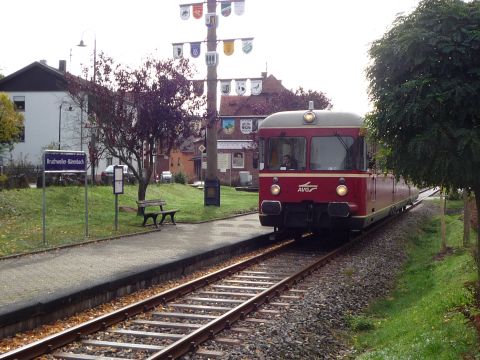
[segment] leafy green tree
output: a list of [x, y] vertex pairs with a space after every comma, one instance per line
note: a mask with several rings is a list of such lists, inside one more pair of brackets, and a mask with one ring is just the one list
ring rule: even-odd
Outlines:
[[[384, 149], [386, 165], [397, 173], [420, 185], [428, 186], [441, 185], [447, 189], [470, 188], [476, 195], [477, 210], [480, 210], [480, 11], [480, 1], [466, 2], [459, 0], [423, 0], [410, 15], [398, 17], [390, 30], [380, 39], [374, 42], [369, 51], [372, 63], [366, 72], [370, 83], [370, 96], [375, 109], [367, 116], [367, 125], [371, 134]], [[477, 238], [477, 253], [480, 242]]]
[[0, 93], [0, 154], [9, 149], [18, 138], [21, 133], [23, 126], [23, 114], [19, 113], [15, 110], [14, 104], [10, 100], [6, 93]]

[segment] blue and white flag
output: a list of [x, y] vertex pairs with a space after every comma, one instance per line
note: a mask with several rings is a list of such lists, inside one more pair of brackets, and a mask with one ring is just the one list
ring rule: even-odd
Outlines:
[[180, 5], [180, 16], [182, 20], [188, 20], [190, 16], [190, 6], [188, 5]]
[[197, 58], [200, 56], [201, 50], [201, 42], [193, 42], [191, 43], [190, 44], [190, 51], [191, 55], [193, 58]]
[[222, 80], [220, 81], [221, 91], [222, 95], [229, 95], [231, 91], [231, 80]]
[[174, 59], [179, 59], [183, 58], [183, 43], [175, 43], [177, 44], [173, 44], [173, 55]]
[[261, 94], [262, 90], [262, 80], [260, 79], [252, 79], [250, 80], [251, 84], [251, 94], [253, 95], [257, 95]]
[[242, 15], [244, 13], [245, 7], [245, 2], [243, 1], [237, 1], [239, 0], [235, 1], [235, 5], [234, 10], [236, 15]]
[[221, 13], [224, 17], [228, 17], [231, 13], [232, 7], [231, 2], [227, 1], [228, 2], [222, 2], [221, 5]]
[[242, 49], [245, 54], [247, 54], [251, 52], [253, 47], [253, 38], [246, 38], [242, 39]]
[[237, 95], [244, 95], [246, 91], [246, 79], [237, 79], [236, 82], [236, 91]]

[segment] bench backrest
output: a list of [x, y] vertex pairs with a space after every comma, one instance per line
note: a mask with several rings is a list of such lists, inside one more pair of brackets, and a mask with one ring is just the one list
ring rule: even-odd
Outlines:
[[159, 200], [146, 200], [136, 201], [139, 207], [156, 206], [161, 206], [166, 205], [166, 201], [161, 199], [157, 199]]

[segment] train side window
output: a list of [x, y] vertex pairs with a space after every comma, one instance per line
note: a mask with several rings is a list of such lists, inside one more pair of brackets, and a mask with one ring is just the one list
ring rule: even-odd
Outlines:
[[264, 138], [260, 138], [259, 141], [258, 156], [259, 170], [263, 170], [265, 165], [265, 142]]

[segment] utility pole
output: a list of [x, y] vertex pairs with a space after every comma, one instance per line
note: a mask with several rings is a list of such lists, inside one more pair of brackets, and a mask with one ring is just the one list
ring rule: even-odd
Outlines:
[[[235, 15], [242, 15], [244, 11], [244, 6], [245, 0], [231, 0], [227, 1], [213, 0], [203, 0], [203, 2], [199, 2], [180, 5], [180, 15], [183, 20], [189, 19], [191, 6], [194, 19], [201, 19], [203, 14], [204, 4], [207, 4], [207, 10], [205, 16], [205, 24], [207, 27], [207, 50], [205, 56], [207, 68], [207, 112], [205, 128], [206, 130], [206, 151], [207, 155], [206, 163], [207, 165], [204, 184], [204, 206], [211, 205], [220, 206], [220, 181], [218, 177], [218, 164], [217, 160], [218, 156], [217, 134], [219, 117], [217, 111], [217, 68], [219, 55], [217, 52], [217, 42], [223, 41], [225, 55], [232, 55], [234, 50], [234, 40], [242, 40], [242, 49], [245, 54], [251, 53], [253, 38], [231, 39], [217, 40], [217, 33], [218, 17], [216, 9], [217, 5], [220, 5], [220, 14], [226, 17], [230, 15], [232, 11], [232, 4], [235, 4]], [[183, 57], [183, 47], [184, 43], [173, 43], [174, 58], [179, 59]], [[206, 40], [190, 43], [192, 57], [197, 58], [200, 54], [200, 44]], [[245, 83], [247, 79], [237, 79], [237, 95], [243, 95], [246, 87]], [[256, 90], [252, 90], [252, 94], [257, 95], [261, 92], [261, 84], [257, 78], [255, 85]], [[222, 90], [223, 96], [227, 94]]]
[[[217, 99], [217, 60], [215, 64], [207, 67], [207, 153], [207, 163], [206, 178], [204, 184], [204, 205], [213, 205], [220, 206], [220, 182], [217, 176]], [[215, 14], [213, 21], [215, 22], [208, 27], [207, 40], [207, 52], [216, 52], [217, 48], [217, 39], [216, 28], [217, 24], [216, 13], [216, 0], [208, 0], [207, 5], [208, 14]]]

